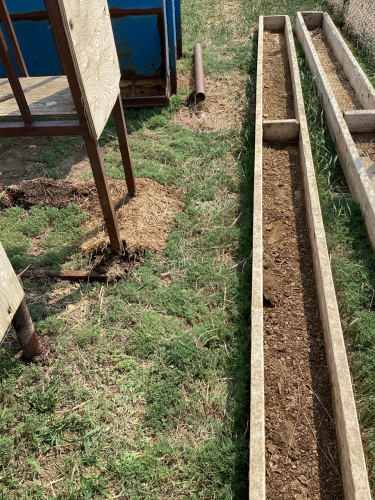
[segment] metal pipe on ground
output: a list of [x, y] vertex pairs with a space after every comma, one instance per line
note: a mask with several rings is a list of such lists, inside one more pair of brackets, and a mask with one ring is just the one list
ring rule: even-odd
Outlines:
[[199, 103], [205, 101], [205, 80], [203, 64], [203, 59], [202, 48], [200, 44], [195, 44], [194, 49], [194, 58], [195, 80], [195, 90], [189, 96], [189, 101]]
[[[32, 359], [41, 354], [43, 349], [34, 327], [25, 299], [24, 297], [13, 317], [12, 322], [16, 332], [18, 340], [23, 350], [23, 355], [28, 359]], [[21, 284], [22, 286], [22, 280], [18, 278]]]

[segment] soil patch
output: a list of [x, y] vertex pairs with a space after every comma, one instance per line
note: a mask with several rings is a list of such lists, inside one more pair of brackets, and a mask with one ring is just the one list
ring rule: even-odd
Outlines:
[[263, 116], [266, 120], [287, 119], [292, 119], [295, 117], [293, 100], [293, 95], [291, 77], [288, 57], [285, 36], [284, 32], [264, 31], [263, 80]]
[[375, 134], [353, 134], [352, 137], [367, 173], [368, 176], [373, 188], [375, 189]]
[[[245, 107], [246, 91], [246, 77], [245, 73], [239, 72], [233, 72], [222, 77], [212, 77], [206, 75], [205, 82], [206, 100], [197, 105], [193, 103], [188, 106], [180, 108], [171, 121], [176, 124], [192, 130], [213, 131], [221, 129], [230, 129], [241, 124]], [[186, 89], [189, 93], [195, 89], [195, 80], [191, 72], [183, 75], [178, 75], [178, 89]]]
[[263, 185], [265, 296], [264, 314], [266, 427], [266, 451], [267, 499], [322, 499], [327, 500], [343, 498], [338, 449], [334, 425], [329, 378], [326, 362], [322, 328], [319, 313], [311, 252], [304, 203], [302, 182], [297, 145], [271, 145], [263, 148]]
[[[155, 251], [161, 251], [165, 248], [168, 236], [177, 213], [184, 209], [185, 204], [181, 200], [182, 192], [149, 179], [141, 178], [137, 180], [137, 196], [131, 199], [127, 194], [127, 188], [125, 180], [109, 180], [109, 187], [116, 211], [120, 232], [130, 258], [137, 252], [141, 252], [147, 249]], [[81, 246], [81, 251], [86, 254], [105, 255], [109, 247], [109, 241], [94, 180], [88, 179], [77, 181], [41, 178], [33, 180], [23, 181], [18, 185], [10, 187], [5, 194], [7, 205], [18, 205], [27, 209], [34, 205], [47, 206], [54, 206], [58, 208], [63, 208], [76, 203], [83, 212], [89, 213], [89, 219], [81, 225], [85, 233]], [[5, 195], [2, 203], [5, 205]]]
[[309, 32], [318, 55], [338, 104], [342, 111], [357, 109], [362, 109], [362, 106], [356, 95], [335, 55], [333, 50], [328, 41], [323, 34], [322, 28]]

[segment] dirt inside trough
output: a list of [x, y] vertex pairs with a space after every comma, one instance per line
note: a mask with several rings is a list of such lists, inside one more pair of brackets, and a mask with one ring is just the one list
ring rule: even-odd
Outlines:
[[162, 185], [155, 181], [145, 178], [137, 179], [137, 196], [132, 198], [127, 195], [127, 188], [125, 180], [109, 180], [109, 186], [117, 217], [121, 237], [125, 243], [126, 251], [124, 256], [120, 257], [109, 252], [109, 239], [105, 227], [101, 207], [93, 179], [75, 180], [56, 180], [48, 178], [42, 178], [33, 180], [28, 180], [12, 186], [5, 191], [5, 185], [0, 191], [4, 193], [1, 199], [2, 207], [17, 205], [27, 209], [35, 205], [63, 208], [76, 203], [81, 210], [90, 216], [81, 226], [85, 235], [80, 245], [80, 250], [85, 254], [92, 255], [92, 269], [118, 276], [124, 275], [134, 263], [142, 257], [146, 249], [160, 252], [165, 248], [169, 234], [177, 213], [183, 210], [185, 205], [182, 199], [183, 193], [170, 187]]
[[304, 197], [297, 145], [292, 144], [284, 145], [265, 145], [263, 152], [264, 282], [264, 326], [266, 422], [266, 451], [267, 499], [319, 499], [330, 500], [343, 498], [339, 456], [334, 423], [329, 380], [317, 296], [304, 202]]
[[267, 120], [293, 119], [295, 117], [293, 101], [293, 97], [291, 77], [284, 32], [264, 31], [264, 38], [263, 71], [263, 117]]
[[327, 77], [341, 111], [344, 111], [358, 109], [362, 109], [362, 106], [359, 101], [342, 68], [337, 59], [331, 46], [325, 36], [323, 35], [322, 28], [319, 28], [310, 32], [311, 38]]
[[363, 164], [373, 188], [375, 189], [375, 134], [353, 134], [352, 137], [357, 149], [358, 153], [361, 158]]

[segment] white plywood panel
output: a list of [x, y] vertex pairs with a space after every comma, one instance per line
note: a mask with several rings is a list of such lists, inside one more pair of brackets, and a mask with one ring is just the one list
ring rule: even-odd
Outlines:
[[0, 341], [2, 340], [12, 319], [20, 304], [24, 296], [24, 292], [5, 252], [1, 243], [0, 244]]
[[111, 23], [108, 5], [106, 0], [58, 0], [61, 11], [65, 29], [76, 70], [84, 103], [86, 113], [93, 137], [96, 141], [100, 137], [120, 91], [120, 71]]

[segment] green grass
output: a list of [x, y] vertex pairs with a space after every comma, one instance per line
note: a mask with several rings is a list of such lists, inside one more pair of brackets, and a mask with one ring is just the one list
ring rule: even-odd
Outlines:
[[[253, 117], [256, 67], [256, 40], [254, 32], [259, 14], [285, 13], [295, 17], [295, 11], [325, 8], [322, 4], [306, 0], [286, 0], [284, 12], [277, 3], [265, 0], [258, 4], [239, 0], [235, 15], [226, 14], [223, 0], [183, 0], [184, 57], [178, 72], [189, 71], [194, 43], [202, 42], [206, 73], [213, 77], [240, 70], [248, 75], [243, 126], [214, 132], [191, 131], [169, 121], [183, 101], [177, 95], [165, 109], [125, 110], [136, 177], [146, 177], [184, 190], [186, 207], [177, 217], [163, 254], [147, 253], [142, 266], [132, 271], [127, 279], [111, 285], [51, 283], [42, 280], [24, 281], [30, 310], [40, 335], [49, 335], [52, 351], [45, 365], [27, 365], [13, 358], [15, 344], [0, 349], [0, 396], [2, 404], [0, 424], [0, 499], [97, 499], [102, 498], [151, 499], [244, 499], [248, 497], [249, 349], [254, 121]], [[299, 57], [323, 213], [341, 311], [347, 339], [369, 457], [375, 452], [374, 419], [373, 290], [375, 286], [375, 262], [358, 207], [346, 194], [347, 189], [313, 84], [300, 52]], [[0, 213], [0, 238], [15, 266], [38, 265], [64, 266], [74, 257], [81, 216], [74, 206], [64, 210], [35, 207], [28, 211], [13, 207]], [[112, 118], [101, 140], [107, 174], [114, 179], [124, 177]], [[53, 170], [61, 158], [72, 151], [73, 142], [52, 142], [41, 160]], [[36, 236], [40, 236], [41, 255], [31, 257], [29, 249]], [[0, 148], [13, 147], [14, 142], [0, 143]]]

